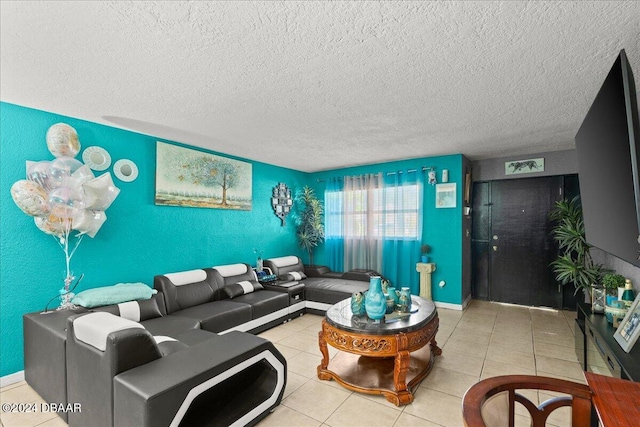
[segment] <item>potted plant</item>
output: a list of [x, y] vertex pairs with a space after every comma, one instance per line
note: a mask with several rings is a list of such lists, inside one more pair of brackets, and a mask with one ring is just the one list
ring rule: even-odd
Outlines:
[[603, 276], [602, 283], [606, 290], [607, 294], [607, 305], [611, 305], [611, 301], [612, 302], [618, 299], [619, 289], [622, 289], [622, 292], [624, 292], [625, 282], [625, 277], [619, 274], [613, 273], [608, 273]]
[[420, 248], [421, 254], [421, 261], [422, 263], [426, 263], [429, 261], [429, 257], [427, 255], [430, 251], [430, 246], [426, 244], [422, 244]]
[[585, 295], [591, 295], [591, 285], [600, 283], [603, 272], [603, 266], [595, 263], [590, 254], [591, 245], [586, 242], [583, 219], [579, 196], [577, 196], [570, 201], [566, 200], [558, 201], [549, 216], [556, 224], [551, 232], [554, 239], [559, 245], [559, 257], [551, 263], [557, 281], [564, 285], [572, 283], [576, 289], [575, 293], [582, 289]]
[[297, 197], [296, 201], [300, 206], [300, 213], [297, 219], [297, 229], [296, 229], [299, 245], [308, 252], [310, 265], [313, 265], [313, 253], [316, 246], [324, 240], [323, 208], [322, 204], [315, 195], [313, 189], [306, 185]]

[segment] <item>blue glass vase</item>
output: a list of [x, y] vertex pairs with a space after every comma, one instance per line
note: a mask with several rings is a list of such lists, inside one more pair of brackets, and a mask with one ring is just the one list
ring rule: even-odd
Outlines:
[[364, 298], [362, 292], [354, 292], [351, 299], [351, 308], [353, 315], [357, 316], [361, 316], [365, 315]]
[[370, 278], [370, 286], [365, 298], [365, 310], [367, 315], [370, 319], [377, 320], [383, 319], [387, 308], [386, 299], [382, 290], [381, 277], [379, 276], [374, 276]]
[[394, 304], [397, 305], [399, 304], [399, 293], [396, 289], [395, 287], [388, 287], [388, 293], [390, 297], [394, 300]]
[[410, 289], [409, 287], [402, 287], [401, 290], [399, 300], [399, 304], [402, 308], [401, 312], [402, 311], [405, 312], [410, 312], [412, 303]]

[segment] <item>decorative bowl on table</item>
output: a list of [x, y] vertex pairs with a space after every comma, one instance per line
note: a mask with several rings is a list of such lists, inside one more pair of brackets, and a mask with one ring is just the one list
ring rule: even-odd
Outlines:
[[605, 314], [607, 321], [617, 328], [619, 324], [619, 322], [623, 320], [626, 314], [630, 307], [623, 301], [618, 300], [606, 305], [605, 310]]

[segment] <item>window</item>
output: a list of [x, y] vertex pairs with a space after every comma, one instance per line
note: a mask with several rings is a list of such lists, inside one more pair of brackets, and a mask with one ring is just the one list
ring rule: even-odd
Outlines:
[[419, 239], [419, 203], [421, 188], [417, 183], [401, 186], [389, 186], [382, 188], [333, 191], [325, 191], [325, 232], [327, 238], [352, 238], [397, 239]]

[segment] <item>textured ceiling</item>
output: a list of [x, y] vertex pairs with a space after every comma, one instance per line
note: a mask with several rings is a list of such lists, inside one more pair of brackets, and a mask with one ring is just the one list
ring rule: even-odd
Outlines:
[[406, 158], [462, 153], [473, 159], [518, 155], [572, 148], [574, 135], [620, 49], [625, 48], [640, 88], [640, 2], [517, 2], [513, 1], [451, 2], [188, 2], [152, 1], [18, 2], [0, 1], [0, 97], [3, 101], [63, 114], [307, 172]]

